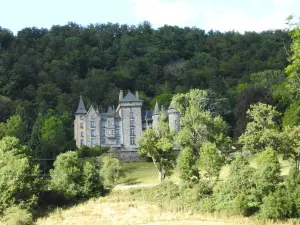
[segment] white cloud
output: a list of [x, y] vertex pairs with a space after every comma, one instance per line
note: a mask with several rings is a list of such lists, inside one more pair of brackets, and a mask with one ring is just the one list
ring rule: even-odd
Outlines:
[[134, 13], [139, 20], [148, 20], [155, 27], [163, 26], [165, 24], [191, 27], [196, 26], [207, 31], [211, 29], [215, 30], [226, 31], [233, 30], [241, 32], [248, 31], [260, 31], [272, 29], [283, 29], [286, 27], [285, 20], [295, 10], [299, 10], [300, 0], [252, 0], [239, 2], [239, 0], [223, 1], [207, 1], [205, 2], [197, 0], [130, 0], [134, 6]]
[[193, 7], [188, 4], [188, 1], [180, 0], [171, 1], [155, 0], [131, 0], [134, 4], [134, 11], [136, 15], [139, 20], [147, 20], [156, 27], [158, 26], [162, 26], [166, 24], [171, 25], [186, 26], [189, 22], [197, 20], [198, 16], [196, 11]]

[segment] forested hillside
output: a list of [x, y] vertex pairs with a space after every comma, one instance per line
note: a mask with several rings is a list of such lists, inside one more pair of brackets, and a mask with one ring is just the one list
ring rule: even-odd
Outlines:
[[100, 110], [106, 110], [109, 104], [117, 104], [119, 89], [139, 90], [145, 109], [153, 108], [153, 102], [157, 100], [162, 104], [168, 105], [173, 94], [187, 92], [190, 88], [208, 89], [216, 106], [221, 111], [231, 130], [231, 136], [237, 138], [245, 129], [245, 116], [249, 105], [259, 101], [276, 105], [279, 111], [284, 112], [292, 102], [288, 100], [288, 90], [277, 83], [281, 83], [286, 79], [283, 70], [288, 64], [287, 59], [289, 52], [291, 40], [287, 32], [280, 30], [272, 31], [239, 33], [232, 31], [223, 33], [216, 31], [206, 31], [193, 27], [180, 28], [176, 26], [165, 26], [154, 30], [147, 21], [137, 26], [114, 24], [96, 24], [85, 27], [71, 22], [64, 26], [54, 26], [50, 29], [26, 28], [13, 35], [8, 28], [0, 28], [0, 123], [0, 136], [8, 135], [12, 133], [34, 150], [41, 151], [41, 142], [45, 141], [44, 147], [52, 150], [53, 154], [74, 148], [72, 120], [81, 93], [87, 105], [93, 104], [99, 106]]

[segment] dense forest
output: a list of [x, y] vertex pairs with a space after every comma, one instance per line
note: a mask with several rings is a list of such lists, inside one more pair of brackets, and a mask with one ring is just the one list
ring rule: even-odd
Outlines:
[[109, 105], [117, 104], [119, 90], [138, 90], [144, 102], [144, 109], [152, 109], [156, 101], [167, 106], [175, 93], [186, 93], [191, 87], [208, 90], [228, 124], [231, 131], [230, 135], [235, 139], [244, 131], [246, 124], [246, 112], [250, 105], [257, 102], [271, 103], [278, 106], [278, 110], [283, 113], [292, 103], [289, 99], [286, 88], [277, 84], [285, 80], [284, 69], [288, 64], [287, 59], [289, 52], [291, 40], [287, 32], [282, 30], [240, 33], [233, 31], [223, 33], [218, 31], [205, 31], [199, 28], [168, 26], [153, 29], [150, 23], [144, 22], [136, 26], [113, 24], [92, 24], [85, 27], [71, 22], [63, 26], [54, 25], [51, 29], [25, 28], [15, 35], [8, 29], [0, 27], [0, 123], [0, 136], [14, 132], [21, 142], [38, 149], [42, 139], [51, 139], [51, 149], [65, 150], [74, 148], [72, 120], [81, 93], [87, 106], [96, 105], [105, 112]]

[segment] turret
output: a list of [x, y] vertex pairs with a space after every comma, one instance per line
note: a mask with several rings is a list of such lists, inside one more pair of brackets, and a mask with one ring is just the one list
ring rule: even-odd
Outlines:
[[123, 99], [123, 90], [120, 90], [119, 97], [119, 101], [120, 103]]
[[152, 116], [152, 122], [153, 120], [152, 124], [153, 128], [159, 123], [160, 117], [160, 111], [159, 107], [158, 102], [156, 102], [154, 110]]
[[86, 116], [87, 112], [85, 107], [84, 104], [82, 96], [80, 94], [80, 98], [79, 103], [77, 109], [75, 113], [74, 128], [74, 138], [76, 141], [76, 146], [79, 147], [87, 144], [86, 141]]
[[172, 105], [172, 102], [169, 106], [168, 111], [167, 109], [168, 114], [169, 128], [170, 130], [174, 130], [179, 131], [180, 127], [180, 114], [176, 108]]

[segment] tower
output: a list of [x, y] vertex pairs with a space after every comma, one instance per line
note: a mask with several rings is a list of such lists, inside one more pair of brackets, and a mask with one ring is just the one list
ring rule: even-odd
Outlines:
[[137, 139], [141, 137], [142, 129], [142, 114], [141, 110], [143, 101], [139, 99], [138, 93], [137, 91], [135, 96], [129, 90], [127, 94], [123, 99], [123, 92], [121, 89], [119, 96], [119, 104], [116, 110], [116, 111], [119, 115], [121, 119], [121, 126], [122, 138], [121, 142], [123, 145], [125, 149], [134, 149], [136, 150], [138, 148], [137, 143]]
[[158, 102], [156, 102], [154, 110], [152, 115], [152, 119], [153, 123], [152, 121], [152, 125], [153, 129], [159, 122], [160, 118], [160, 112]]
[[74, 128], [74, 138], [76, 142], [76, 146], [79, 147], [82, 145], [86, 145], [86, 139], [85, 135], [86, 131], [86, 116], [87, 112], [85, 108], [83, 100], [81, 94], [77, 110], [75, 113]]
[[176, 130], [178, 132], [180, 128], [180, 114], [172, 104], [170, 104], [168, 109], [167, 111], [168, 115], [169, 127], [170, 130]]

